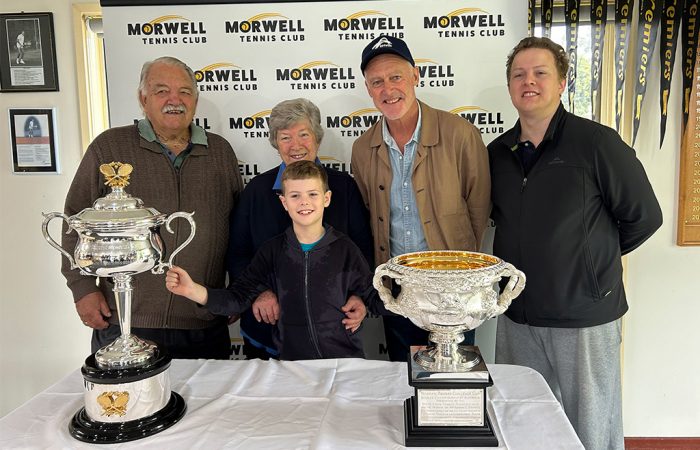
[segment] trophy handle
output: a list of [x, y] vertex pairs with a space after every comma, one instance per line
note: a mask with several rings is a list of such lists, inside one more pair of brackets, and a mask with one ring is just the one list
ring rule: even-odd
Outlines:
[[373, 286], [378, 292], [381, 299], [384, 303], [387, 310], [400, 315], [403, 315], [403, 309], [397, 299], [393, 297], [391, 290], [384, 285], [382, 278], [385, 276], [398, 281], [404, 276], [402, 274], [390, 269], [386, 267], [386, 264], [381, 264], [376, 268], [374, 277], [373, 278]]
[[150, 271], [154, 274], [164, 274], [164, 269], [172, 267], [174, 258], [181, 250], [189, 244], [194, 237], [196, 229], [196, 226], [192, 216], [194, 212], [190, 213], [182, 212], [177, 212], [170, 215], [167, 219], [165, 223], [167, 231], [171, 233], [174, 233], [170, 225], [171, 221], [179, 217], [184, 218], [189, 222], [191, 229], [190, 234], [186, 240], [178, 247], [173, 251], [167, 263], [161, 261]]
[[513, 299], [514, 299], [521, 293], [525, 286], [526, 278], [525, 274], [509, 263], [505, 263], [504, 269], [500, 275], [500, 277], [510, 277], [508, 282], [503, 291], [499, 296], [497, 302], [497, 309], [494, 314], [494, 316], [502, 314], [510, 305]]
[[[67, 223], [69, 222], [68, 216], [62, 213], [56, 212], [51, 213], [47, 214], [42, 213], [45, 219], [42, 224], [42, 232], [44, 237], [50, 245], [56, 249], [64, 255], [70, 262], [70, 269], [76, 269], [80, 267], [75, 263], [73, 256], [60, 246], [50, 235], [48, 230], [48, 226], [49, 222], [55, 218], [59, 217]], [[69, 227], [66, 233], [67, 234], [74, 230]]]

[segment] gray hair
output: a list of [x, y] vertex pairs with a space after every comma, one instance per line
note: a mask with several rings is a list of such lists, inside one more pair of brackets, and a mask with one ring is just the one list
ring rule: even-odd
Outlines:
[[297, 99], [287, 100], [278, 103], [271, 111], [268, 124], [269, 130], [269, 141], [274, 148], [278, 149], [276, 140], [278, 131], [289, 128], [300, 121], [308, 121], [311, 127], [311, 131], [320, 146], [325, 131], [321, 125], [320, 109], [309, 100], [302, 98]]
[[169, 56], [164, 56], [144, 63], [141, 70], [139, 84], [137, 94], [140, 102], [141, 97], [147, 95], [147, 80], [150, 70], [154, 64], [160, 63], [163, 64], [178, 67], [185, 71], [191, 81], [192, 86], [195, 99], [198, 99], [198, 93], [197, 84], [194, 72], [192, 70], [189, 66], [177, 58]]

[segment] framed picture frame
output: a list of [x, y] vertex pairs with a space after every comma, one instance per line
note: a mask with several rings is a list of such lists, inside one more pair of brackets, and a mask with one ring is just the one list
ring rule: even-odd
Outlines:
[[22, 92], [55, 91], [59, 90], [53, 21], [53, 13], [22, 13], [0, 14], [0, 92]]
[[59, 173], [59, 166], [56, 143], [55, 109], [11, 109], [9, 111], [9, 119], [12, 159], [13, 163], [13, 173], [17, 174], [38, 173]]

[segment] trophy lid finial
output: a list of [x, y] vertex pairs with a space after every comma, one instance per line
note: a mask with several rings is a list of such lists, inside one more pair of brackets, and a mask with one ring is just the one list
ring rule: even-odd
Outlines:
[[133, 166], [127, 163], [115, 162], [111, 162], [109, 163], [100, 165], [99, 169], [105, 178], [105, 184], [113, 188], [123, 188], [129, 184], [129, 177], [133, 170]]

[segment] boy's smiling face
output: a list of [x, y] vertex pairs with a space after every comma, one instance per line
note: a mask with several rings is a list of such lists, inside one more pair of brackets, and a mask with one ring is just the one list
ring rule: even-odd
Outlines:
[[324, 189], [322, 181], [318, 178], [307, 178], [309, 179], [289, 180], [285, 180], [283, 183], [284, 194], [279, 196], [286, 211], [287, 210], [294, 224], [306, 227], [322, 224], [324, 208], [330, 204], [331, 192]]

